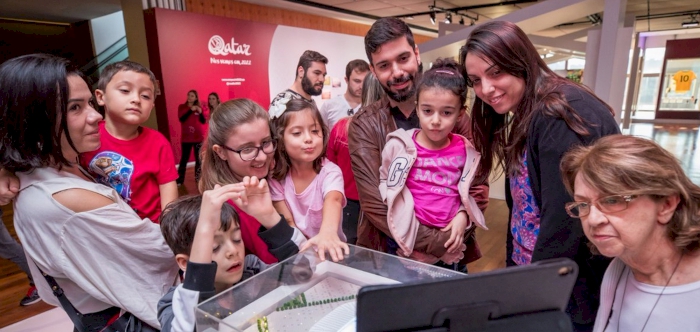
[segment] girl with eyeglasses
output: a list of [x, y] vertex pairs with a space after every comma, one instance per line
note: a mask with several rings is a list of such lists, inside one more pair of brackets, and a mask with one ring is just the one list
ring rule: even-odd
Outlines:
[[[210, 117], [209, 128], [202, 155], [202, 174], [199, 183], [199, 191], [213, 190], [216, 185], [223, 185], [242, 182], [247, 177], [266, 178], [270, 169], [276, 147], [276, 143], [271, 133], [268, 114], [263, 108], [251, 100], [247, 99], [234, 99], [221, 104], [213, 110]], [[256, 218], [246, 213], [238, 206], [229, 202], [233, 205], [240, 219], [241, 236], [247, 252], [257, 256], [264, 262], [268, 264], [279, 261], [269, 252], [267, 244], [257, 235], [261, 225]]]
[[341, 227], [342, 210], [346, 203], [343, 178], [341, 168], [325, 158], [329, 133], [321, 115], [315, 105], [300, 99], [292, 99], [285, 102], [278, 103], [276, 107], [270, 110], [271, 123], [278, 147], [275, 156], [275, 163], [270, 182], [270, 190], [273, 203], [280, 214], [284, 215], [291, 225], [297, 227], [309, 240], [306, 245], [312, 245], [316, 247], [321, 259], [325, 259], [325, 251], [329, 252], [331, 258], [335, 261], [344, 257], [343, 253], [348, 254], [349, 248], [346, 243], [347, 239]]
[[573, 149], [562, 158], [561, 171], [568, 192], [573, 195], [573, 202], [567, 204], [566, 209], [572, 217], [580, 218], [584, 233], [590, 241], [593, 251], [614, 259], [605, 272], [600, 295], [600, 306], [593, 331], [700, 331], [700, 318], [697, 314], [697, 304], [700, 300], [700, 188], [686, 176], [676, 158], [657, 144], [649, 140], [630, 136], [614, 135], [601, 138], [591, 146]]
[[[244, 183], [248, 178], [267, 179], [272, 167], [275, 153], [279, 149], [278, 142], [272, 134], [269, 115], [261, 106], [249, 99], [233, 99], [219, 105], [211, 114], [209, 128], [202, 155], [202, 175], [199, 185], [199, 191], [213, 190], [217, 185], [222, 186], [227, 184]], [[259, 221], [253, 216], [245, 212], [248, 208], [238, 206], [229, 200], [240, 218], [241, 237], [244, 243], [247, 253], [255, 255], [268, 264], [278, 261], [269, 250], [267, 243], [260, 238], [259, 232], [263, 230]], [[314, 243], [307, 243], [298, 250], [303, 251]], [[272, 184], [264, 180], [266, 184], [272, 195]], [[342, 187], [342, 177], [340, 181]]]

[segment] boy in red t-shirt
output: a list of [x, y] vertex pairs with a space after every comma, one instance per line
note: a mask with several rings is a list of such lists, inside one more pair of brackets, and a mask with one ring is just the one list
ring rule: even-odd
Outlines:
[[129, 61], [121, 61], [109, 65], [102, 71], [95, 94], [97, 103], [105, 108], [105, 120], [100, 123], [101, 147], [97, 150], [82, 154], [80, 162], [97, 181], [115, 189], [141, 218], [147, 218], [158, 224], [161, 211], [170, 202], [178, 198], [178, 189], [175, 181], [178, 176], [175, 166], [174, 156], [169, 141], [158, 131], [141, 126], [149, 117], [154, 105], [156, 95], [155, 76], [150, 70], [137, 63]]

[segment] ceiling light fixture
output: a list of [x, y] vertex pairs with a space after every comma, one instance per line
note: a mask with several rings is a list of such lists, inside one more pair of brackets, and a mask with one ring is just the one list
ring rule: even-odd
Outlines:
[[465, 18], [461, 17], [459, 23], [460, 25], [464, 25], [465, 23], [464, 19]]
[[691, 14], [690, 20], [684, 21], [681, 26], [684, 28], [696, 27], [700, 25], [700, 24], [696, 18], [696, 15], [698, 14]]
[[434, 11], [433, 11], [429, 14], [430, 16], [430, 20], [433, 25], [435, 25], [436, 21], [436, 15]]
[[697, 27], [700, 23], [696, 20], [692, 20], [694, 21], [683, 22], [682, 25], [683, 28]]
[[452, 22], [452, 17], [451, 13], [448, 12], [445, 16], [445, 21], [443, 21], [447, 24], [451, 24]]

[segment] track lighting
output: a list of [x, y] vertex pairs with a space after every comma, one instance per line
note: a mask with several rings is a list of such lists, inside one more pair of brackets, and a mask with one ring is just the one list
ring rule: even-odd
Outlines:
[[680, 25], [684, 28], [696, 27], [700, 24], [696, 18], [696, 15], [698, 14], [691, 14], [690, 20], [683, 21], [682, 25]]
[[436, 15], [434, 11], [433, 10], [430, 14], [430, 20], [433, 25], [435, 25], [436, 21]]
[[445, 21], [443, 21], [447, 24], [451, 24], [452, 22], [452, 17], [451, 13], [448, 12], [445, 16]]

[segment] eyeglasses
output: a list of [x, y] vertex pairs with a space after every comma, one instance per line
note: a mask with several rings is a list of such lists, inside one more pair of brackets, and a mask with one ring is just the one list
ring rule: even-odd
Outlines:
[[254, 160], [258, 156], [260, 151], [266, 154], [271, 154], [275, 151], [276, 147], [276, 141], [272, 140], [263, 142], [261, 146], [252, 147], [248, 147], [238, 150], [233, 149], [223, 145], [221, 146], [227, 150], [237, 153], [243, 161], [249, 161]]
[[[622, 211], [627, 209], [630, 201], [638, 197], [637, 195], [614, 195], [610, 196], [604, 197], [594, 201], [592, 203], [597, 209], [604, 213], [613, 213]], [[588, 216], [591, 209], [591, 202], [570, 202], [565, 205], [565, 209], [570, 216], [576, 218], [580, 218]]]

